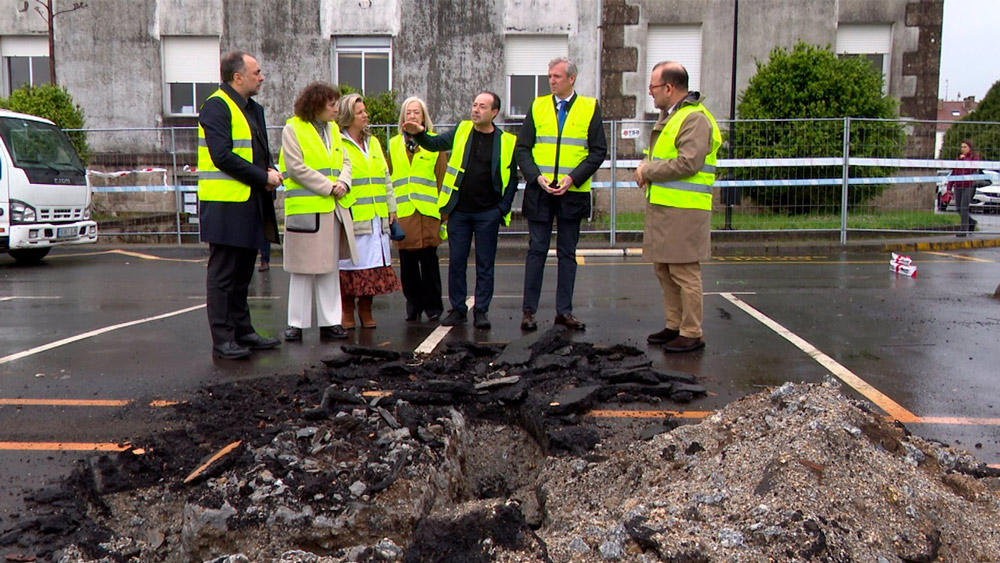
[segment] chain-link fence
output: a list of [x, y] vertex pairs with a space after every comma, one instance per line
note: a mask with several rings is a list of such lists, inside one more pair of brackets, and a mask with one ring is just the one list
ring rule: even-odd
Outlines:
[[[795, 236], [838, 237], [845, 244], [849, 236], [880, 236], [903, 233], [930, 234], [959, 230], [959, 216], [955, 213], [953, 188], [975, 182], [977, 186], [970, 208], [982, 232], [1000, 233], [1000, 182], [995, 171], [1000, 169], [1000, 123], [848, 119], [739, 120], [718, 122], [723, 139], [717, 166], [712, 224], [714, 233], [791, 233]], [[197, 132], [196, 128], [84, 129], [93, 155], [88, 167], [101, 236], [129, 241], [186, 243], [198, 241], [198, 218], [196, 162]], [[608, 158], [592, 180], [593, 215], [582, 224], [582, 237], [593, 244], [613, 246], [639, 240], [644, 226], [645, 194], [633, 181], [634, 170], [648, 148], [653, 121], [609, 121], [604, 123], [609, 149]], [[521, 180], [511, 225], [502, 229], [504, 235], [525, 235], [528, 226], [519, 214], [524, 184]], [[983, 159], [974, 163], [956, 159], [963, 139], [971, 142]], [[280, 140], [280, 127], [270, 127], [269, 136], [276, 160]], [[395, 126], [372, 126], [378, 136], [386, 139], [396, 133]], [[520, 124], [498, 124], [505, 130], [516, 134]], [[283, 198], [280, 190], [276, 204], [282, 218]]]

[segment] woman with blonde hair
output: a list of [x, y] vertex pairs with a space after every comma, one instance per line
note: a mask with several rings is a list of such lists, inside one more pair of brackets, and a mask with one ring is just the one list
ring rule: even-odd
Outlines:
[[338, 262], [342, 256], [356, 256], [350, 211], [351, 162], [345, 157], [339, 130], [334, 122], [340, 93], [329, 84], [315, 82], [305, 87], [294, 102], [294, 116], [287, 121], [282, 133], [282, 146], [278, 164], [285, 176], [285, 231], [283, 268], [290, 273], [288, 304], [288, 327], [284, 332], [285, 341], [300, 341], [303, 328], [312, 327], [314, 295], [316, 316], [321, 338], [343, 339], [348, 335], [342, 325], [342, 308]]
[[353, 93], [341, 98], [338, 104], [337, 122], [341, 129], [342, 141], [352, 166], [352, 179], [351, 194], [354, 199], [351, 210], [358, 255], [355, 261], [344, 259], [340, 260], [341, 292], [343, 303], [343, 327], [350, 330], [356, 326], [354, 315], [355, 302], [362, 328], [376, 328], [376, 323], [372, 312], [373, 296], [400, 290], [400, 283], [392, 268], [388, 233], [390, 224], [396, 221], [396, 202], [381, 144], [368, 130], [368, 116], [363, 99], [359, 94]]
[[406, 238], [395, 243], [399, 251], [400, 275], [403, 293], [406, 299], [406, 321], [419, 321], [424, 313], [431, 322], [438, 320], [443, 311], [441, 280], [437, 248], [441, 242], [441, 217], [438, 205], [438, 199], [447, 164], [447, 152], [435, 153], [421, 149], [408, 133], [402, 131], [403, 122], [411, 121], [423, 125], [428, 132], [433, 132], [433, 126], [424, 101], [418, 97], [410, 97], [403, 102], [399, 116], [399, 133], [389, 140], [389, 170], [396, 199], [398, 219]]

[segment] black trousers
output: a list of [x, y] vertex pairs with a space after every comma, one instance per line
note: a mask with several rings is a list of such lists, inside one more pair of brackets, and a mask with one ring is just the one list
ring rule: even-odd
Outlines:
[[415, 317], [424, 312], [429, 316], [440, 315], [443, 311], [441, 276], [437, 251], [437, 247], [433, 246], [415, 250], [399, 250], [400, 268], [400, 275], [403, 293], [406, 300], [406, 309], [407, 317]]
[[[577, 267], [576, 256], [576, 249], [579, 239], [581, 219], [572, 219], [555, 219], [557, 231], [556, 238], [557, 264], [556, 313], [563, 315], [572, 314], [573, 309], [572, 305]], [[548, 221], [537, 221], [529, 220], [529, 248], [526, 256], [524, 290], [522, 311], [537, 313], [541, 292], [545, 263], [550, 245], [554, 214], [550, 214]]]
[[255, 332], [252, 326], [248, 302], [248, 292], [255, 266], [258, 249], [216, 244], [209, 244], [210, 252], [207, 271], [206, 287], [207, 293], [207, 314], [214, 346], [220, 345]]

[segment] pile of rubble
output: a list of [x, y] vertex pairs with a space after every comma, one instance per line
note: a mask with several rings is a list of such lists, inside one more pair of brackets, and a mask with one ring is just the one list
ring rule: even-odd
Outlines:
[[377, 349], [344, 347], [344, 353], [302, 373], [217, 386], [175, 409], [176, 428], [135, 443], [132, 451], [89, 459], [60, 487], [34, 493], [32, 514], [0, 531], [0, 548], [51, 561], [268, 561], [324, 563], [338, 561], [714, 561], [731, 560], [988, 561], [1000, 552], [997, 480], [970, 456], [920, 439], [843, 397], [835, 386], [789, 385], [737, 401], [699, 424], [680, 426], [660, 420], [620, 446], [585, 413], [596, 404], [689, 402], [706, 392], [690, 375], [654, 369], [641, 351], [625, 345], [606, 348], [566, 340], [558, 327], [506, 346], [461, 344], [424, 358]]

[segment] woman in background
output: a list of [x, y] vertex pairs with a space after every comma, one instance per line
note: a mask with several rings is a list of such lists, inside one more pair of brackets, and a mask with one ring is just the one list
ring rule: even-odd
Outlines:
[[[970, 215], [969, 207], [975, 191], [975, 180], [959, 180], [949, 182], [948, 187], [955, 194], [956, 207], [961, 219], [961, 232], [957, 237], [966, 237], [965, 233], [974, 231], [977, 223]], [[980, 159], [979, 155], [975, 152], [974, 147], [970, 139], [963, 139], [960, 146], [960, 153], [958, 159], [971, 161]], [[969, 168], [956, 168], [952, 170], [952, 175], [964, 175], [979, 174], [981, 170]]]
[[408, 121], [419, 123], [429, 132], [433, 132], [433, 126], [424, 101], [417, 97], [409, 97], [402, 105], [399, 117], [399, 133], [389, 140], [389, 170], [396, 199], [398, 219], [406, 238], [395, 243], [399, 251], [400, 273], [403, 293], [406, 299], [406, 321], [420, 321], [422, 312], [431, 321], [438, 320], [443, 311], [441, 279], [437, 248], [441, 242], [441, 217], [438, 205], [438, 198], [447, 165], [448, 154], [444, 152], [434, 153], [421, 149], [411, 137], [402, 131], [402, 124]]

